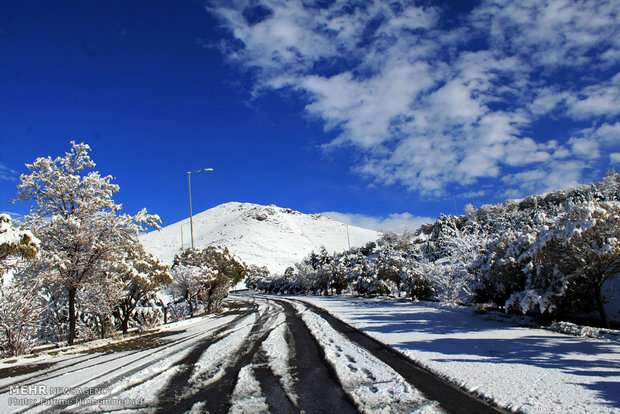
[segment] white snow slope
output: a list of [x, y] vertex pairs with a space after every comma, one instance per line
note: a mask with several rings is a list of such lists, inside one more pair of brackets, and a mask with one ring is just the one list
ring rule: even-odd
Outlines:
[[[195, 248], [203, 248], [210, 245], [226, 247], [235, 255], [248, 264], [266, 266], [272, 272], [282, 272], [289, 266], [300, 261], [313, 250], [317, 251], [322, 245], [330, 252], [346, 250], [348, 246], [347, 233], [347, 225], [319, 214], [307, 215], [294, 210], [271, 205], [267, 206], [248, 203], [228, 202], [195, 215], [193, 219]], [[169, 264], [183, 244], [186, 249], [190, 244], [190, 231], [189, 218], [144, 235], [140, 239], [147, 250]], [[374, 231], [354, 226], [348, 226], [351, 247], [358, 247], [377, 239], [380, 234]]]

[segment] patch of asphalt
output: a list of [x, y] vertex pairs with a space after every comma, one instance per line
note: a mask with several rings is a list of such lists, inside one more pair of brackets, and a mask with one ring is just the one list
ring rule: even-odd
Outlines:
[[415, 388], [424, 394], [428, 399], [436, 401], [449, 413], [469, 413], [486, 414], [509, 413], [505, 410], [494, 405], [489, 401], [482, 399], [479, 395], [474, 395], [426, 369], [396, 350], [364, 333], [339, 319], [324, 309], [302, 300], [289, 299], [301, 303], [312, 311], [320, 316], [333, 328], [359, 347], [363, 348], [393, 369]]

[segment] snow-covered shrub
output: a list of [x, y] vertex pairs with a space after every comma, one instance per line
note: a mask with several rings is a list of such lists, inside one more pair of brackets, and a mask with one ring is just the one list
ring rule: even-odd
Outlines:
[[515, 293], [509, 300], [509, 304], [524, 313], [535, 309], [539, 312], [564, 315], [595, 310], [599, 313], [601, 324], [607, 325], [602, 288], [606, 280], [620, 272], [620, 202], [588, 201], [568, 205], [566, 212], [558, 218], [557, 223], [546, 231], [541, 232], [527, 253], [521, 257], [521, 261], [529, 264], [526, 269], [528, 275], [525, 291]]
[[160, 309], [152, 307], [140, 307], [136, 309], [135, 308], [134, 317], [138, 324], [138, 329], [141, 331], [147, 330], [156, 327], [164, 322], [164, 317], [163, 313]]
[[206, 303], [207, 312], [215, 312], [220, 310], [223, 300], [228, 294], [229, 288], [244, 278], [246, 273], [246, 266], [234, 257], [226, 248], [222, 249], [214, 246], [210, 246], [202, 250], [188, 249], [183, 251], [175, 257], [172, 271], [174, 276], [171, 290], [175, 296], [185, 301], [188, 307], [190, 316], [194, 315], [196, 308], [202, 302]]
[[435, 298], [436, 294], [436, 290], [433, 279], [433, 266], [427, 263], [415, 261], [409, 264], [406, 272], [403, 276], [403, 285], [408, 297], [414, 300], [426, 300]]
[[37, 289], [29, 283], [25, 283], [16, 281], [8, 286], [4, 286], [0, 288], [0, 347], [3, 356], [15, 356], [27, 353], [36, 342], [39, 322], [42, 310], [40, 299]]
[[175, 297], [179, 298], [184, 300], [187, 306], [189, 316], [193, 317], [197, 300], [199, 300], [203, 289], [208, 279], [212, 278], [215, 274], [215, 270], [211, 268], [176, 263], [172, 268], [173, 276], [173, 282], [171, 285], [171, 291]]
[[[89, 331], [96, 331], [99, 338], [103, 339], [111, 334], [116, 321], [114, 316], [124, 292], [124, 285], [123, 281], [119, 275], [112, 271], [107, 271], [98, 275], [83, 285], [78, 303], [78, 308], [82, 319], [89, 328]], [[78, 335], [82, 336], [78, 330]]]
[[128, 330], [130, 320], [136, 307], [141, 303], [155, 299], [156, 293], [172, 282], [169, 266], [162, 263], [155, 257], [145, 251], [141, 244], [131, 243], [127, 247], [125, 254], [119, 261], [113, 264], [112, 271], [117, 277], [122, 289], [115, 295], [116, 301], [116, 312], [119, 318], [122, 332], [126, 334]]
[[[464, 216], [441, 215], [435, 223], [424, 225], [413, 234], [386, 234], [375, 243], [330, 256], [325, 252], [312, 253], [296, 266], [293, 276], [274, 275], [256, 280], [255, 287], [280, 293], [287, 286], [294, 286], [303, 293], [322, 293], [348, 291], [362, 295], [397, 294], [402, 290], [412, 297], [436, 299], [446, 302], [485, 303], [492, 307], [505, 307], [509, 311], [559, 316], [598, 310], [604, 324], [605, 318], [600, 288], [607, 278], [620, 271], [617, 258], [618, 240], [617, 204], [620, 200], [620, 174], [611, 173], [600, 182], [495, 205], [467, 206]], [[343, 272], [346, 276], [346, 288], [342, 276]]]
[[43, 310], [41, 316], [41, 322], [38, 337], [45, 342], [60, 342], [66, 340], [68, 336], [69, 323], [68, 310], [68, 305], [64, 291], [64, 287], [52, 285], [47, 285], [42, 288], [41, 296], [43, 303]]
[[[250, 289], [256, 289], [258, 285], [263, 281], [269, 279], [270, 275], [270, 272], [268, 268], [264, 266], [248, 265], [246, 274], [245, 281], [246, 286]], [[295, 271], [292, 267], [290, 271]]]

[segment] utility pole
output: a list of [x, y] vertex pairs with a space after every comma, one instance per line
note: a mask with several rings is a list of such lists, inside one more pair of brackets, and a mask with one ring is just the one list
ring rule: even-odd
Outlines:
[[193, 225], [192, 208], [192, 201], [191, 180], [191, 176], [192, 172], [190, 170], [188, 173], [187, 171], [188, 179], [188, 183], [189, 203], [189, 207], [190, 227], [190, 231], [191, 249], [194, 249]]
[[204, 168], [199, 170], [191, 171], [187, 171], [188, 180], [188, 184], [189, 206], [190, 230], [190, 238], [191, 242], [190, 243], [191, 249], [194, 249], [194, 240], [193, 225], [192, 204], [192, 200], [191, 179], [192, 173], [212, 172], [216, 171], [212, 168]]
[[349, 251], [351, 248], [349, 232], [349, 227], [348, 223], [345, 223], [347, 235], [348, 249]]

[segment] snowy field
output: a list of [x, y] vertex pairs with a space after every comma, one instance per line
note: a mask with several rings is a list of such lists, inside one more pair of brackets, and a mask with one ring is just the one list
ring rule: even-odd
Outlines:
[[488, 316], [475, 314], [470, 308], [452, 308], [431, 303], [413, 303], [336, 297], [295, 297], [328, 310], [332, 314], [383, 342], [392, 346], [423, 366], [473, 392], [490, 399], [511, 410], [532, 413], [620, 413], [620, 342], [570, 336], [549, 331], [515, 326]]

